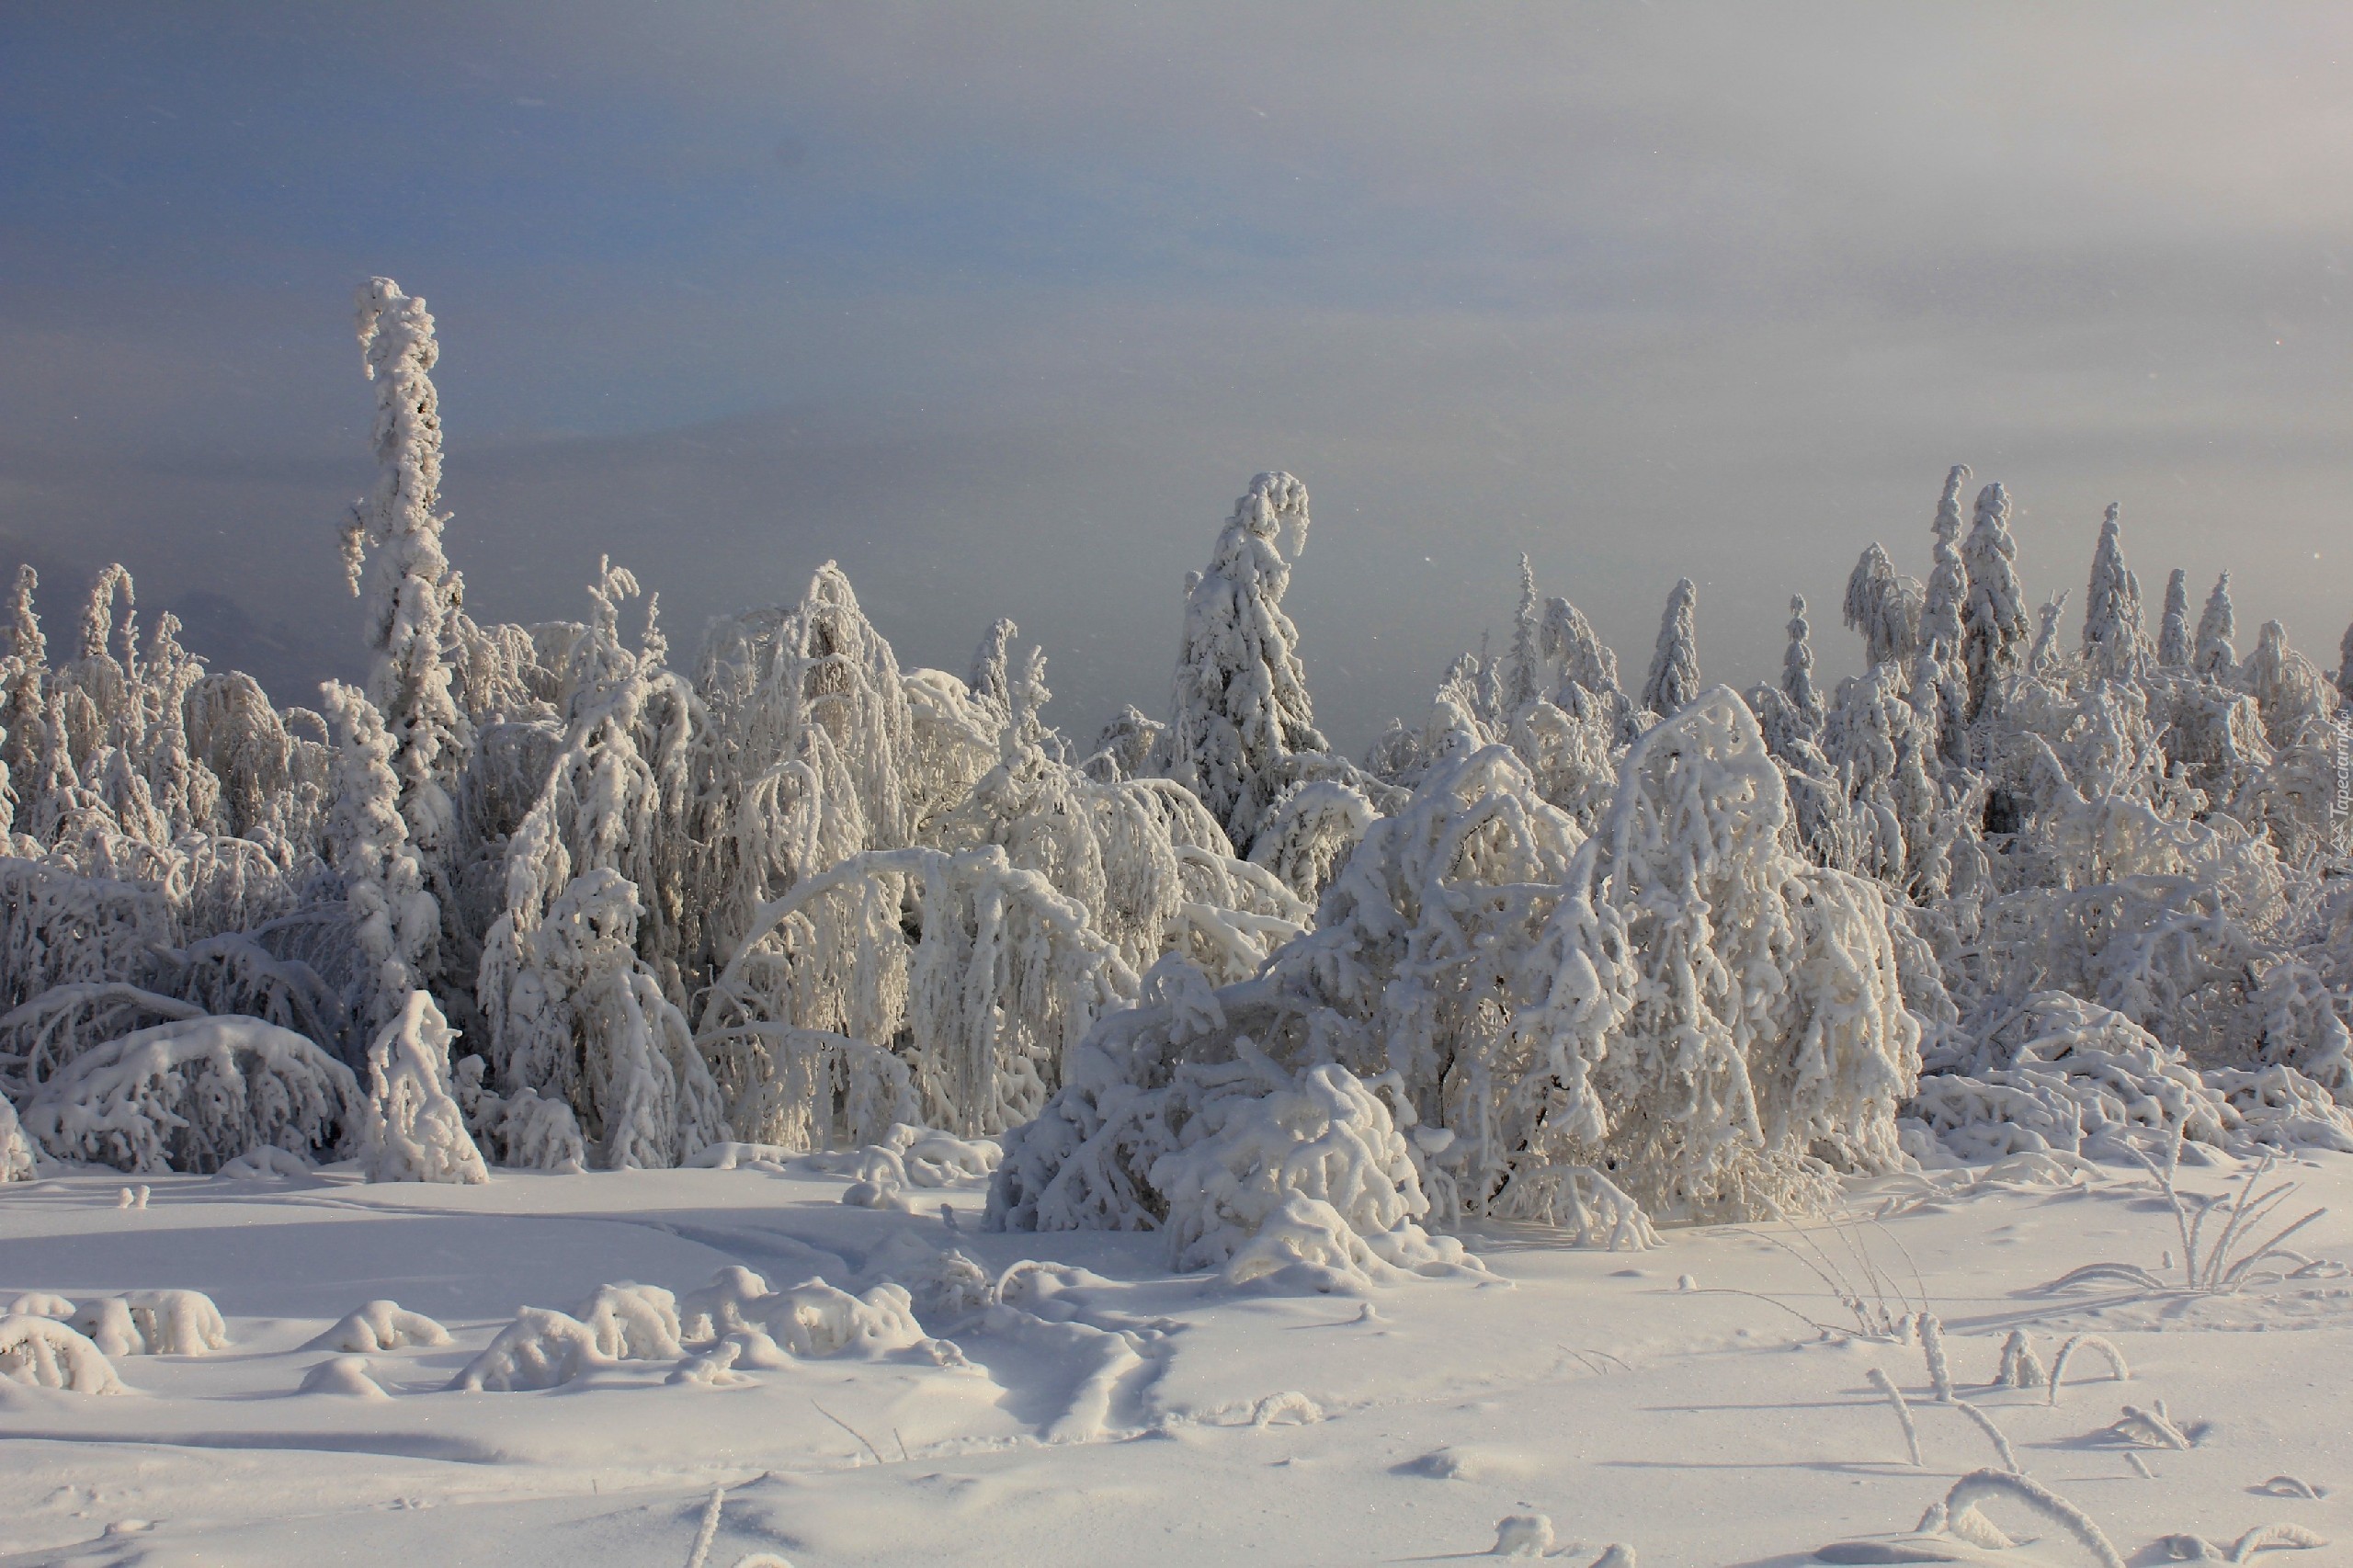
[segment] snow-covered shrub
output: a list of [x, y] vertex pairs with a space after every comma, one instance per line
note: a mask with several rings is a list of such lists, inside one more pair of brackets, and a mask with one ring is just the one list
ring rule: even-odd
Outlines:
[[57, 984], [125, 983], [141, 973], [149, 950], [174, 945], [178, 934], [167, 894], [158, 888], [81, 874], [58, 866], [18, 858], [0, 858], [0, 1001], [12, 1010]]
[[165, 1290], [87, 1300], [73, 1314], [69, 1323], [111, 1358], [137, 1355], [199, 1356], [229, 1346], [225, 1324], [215, 1304], [202, 1292], [182, 1290]]
[[424, 1314], [412, 1312], [387, 1299], [366, 1302], [303, 1347], [307, 1349], [329, 1349], [350, 1353], [371, 1353], [410, 1346], [438, 1347], [449, 1344], [450, 1336], [441, 1324]]
[[563, 1385], [597, 1368], [614, 1363], [598, 1350], [595, 1332], [576, 1319], [556, 1311], [526, 1306], [448, 1385], [451, 1391], [507, 1392], [544, 1390]]
[[30, 1387], [58, 1389], [85, 1394], [115, 1394], [126, 1392], [107, 1356], [90, 1340], [69, 1326], [46, 1316], [13, 1314], [0, 1319], [0, 1378]]
[[1412, 1156], [1388, 1109], [1367, 1085], [1336, 1064], [1313, 1067], [1293, 1081], [1260, 1058], [1257, 1074], [1230, 1079], [1199, 1096], [1176, 1132], [1176, 1145], [1154, 1162], [1147, 1176], [1167, 1209], [1163, 1226], [1173, 1268], [1222, 1267], [1234, 1284], [1299, 1267], [1324, 1281], [1385, 1279], [1390, 1269], [1434, 1273], [1468, 1267], [1459, 1242], [1433, 1242], [1417, 1222], [1430, 1212]]
[[55, 1158], [95, 1162], [142, 1174], [176, 1170], [205, 1175], [258, 1144], [271, 1144], [313, 1159], [338, 1153], [357, 1130], [365, 1104], [354, 1074], [307, 1040], [257, 1019], [233, 1017], [199, 1017], [142, 1029], [74, 1058], [28, 1098], [21, 1112], [26, 1130]]
[[2168, 1143], [2175, 1138], [2241, 1151], [2264, 1143], [2353, 1148], [2353, 1115], [2335, 1106], [2325, 1091], [2282, 1064], [2267, 1070], [2272, 1077], [2240, 1072], [2201, 1075], [2182, 1052], [2119, 1013], [2060, 991], [2031, 995], [1995, 1028], [1973, 1041], [1959, 1041], [1919, 1081], [1917, 1094], [1905, 1110], [1954, 1157], [1976, 1162], [2044, 1149], [2109, 1158], [2126, 1157], [2138, 1145]]
[[665, 1289], [627, 1282], [600, 1286], [572, 1314], [588, 1329], [597, 1354], [609, 1360], [656, 1358], [679, 1353], [679, 1319], [674, 1296]]
[[453, 1037], [427, 992], [412, 991], [404, 1008], [379, 1033], [368, 1052], [369, 1093], [357, 1131], [356, 1151], [363, 1174], [369, 1181], [485, 1182], [488, 1176], [480, 1153], [471, 1138], [462, 1111], [447, 1085], [449, 1046]]
[[856, 1354], [879, 1355], [924, 1344], [927, 1339], [914, 1313], [909, 1291], [898, 1285], [882, 1282], [857, 1295], [813, 1278], [744, 1303], [740, 1309], [746, 1324], [761, 1330], [788, 1354], [811, 1358]]

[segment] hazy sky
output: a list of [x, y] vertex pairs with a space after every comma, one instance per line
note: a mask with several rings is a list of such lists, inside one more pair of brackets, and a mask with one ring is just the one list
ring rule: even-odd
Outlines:
[[712, 612], [795, 597], [816, 564], [838, 557], [904, 662], [958, 668], [998, 614], [1047, 646], [1057, 722], [1085, 739], [1121, 701], [1165, 708], [1183, 585], [1252, 472], [1286, 467], [1308, 482], [1316, 523], [1290, 597], [1322, 720], [1350, 750], [1426, 699], [1449, 657], [1506, 623], [1522, 550], [1546, 590], [1577, 599], [1639, 676], [1674, 578], [1697, 579], [1704, 670], [1745, 683], [1777, 670], [1789, 593], [1810, 596], [1824, 665], [1855, 664], [1836, 605], [1854, 557], [1875, 538], [1925, 575], [1929, 515], [1951, 461], [2010, 485], [2029, 589], [2082, 588], [2103, 505], [2121, 501], [2129, 555], [2154, 601], [2170, 567], [2233, 571], [2244, 633], [2275, 614], [2326, 667], [2353, 608], [2353, 6], [1063, 5], [10, 6], [0, 13], [0, 557], [35, 561], [54, 634], [103, 559], [131, 565], [145, 608], [180, 605], [197, 651], [256, 669], [284, 702], [357, 664], [358, 617], [340, 583], [334, 528], [369, 475], [352, 286], [378, 272], [426, 297], [440, 324], [449, 541], [480, 619], [576, 616], [600, 551], [657, 586], [682, 656]]

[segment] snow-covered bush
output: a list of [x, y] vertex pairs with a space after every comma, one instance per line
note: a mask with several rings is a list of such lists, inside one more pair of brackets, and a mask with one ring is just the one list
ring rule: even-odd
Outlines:
[[254, 1018], [208, 1017], [153, 1026], [80, 1054], [40, 1087], [21, 1108], [25, 1129], [54, 1158], [100, 1163], [140, 1175], [175, 1170], [204, 1175], [261, 1143], [314, 1159], [336, 1155], [355, 1134], [366, 1105], [354, 1074], [303, 1038]]
[[163, 1290], [93, 1299], [83, 1302], [68, 1320], [72, 1327], [87, 1337], [110, 1358], [136, 1355], [199, 1356], [228, 1347], [229, 1341], [223, 1318], [211, 1300], [201, 1292], [183, 1290]]
[[361, 1170], [369, 1181], [485, 1182], [488, 1178], [481, 1154], [470, 1136], [461, 1109], [448, 1087], [448, 1049], [453, 1036], [426, 991], [413, 991], [402, 1011], [379, 1032], [369, 1051], [369, 1091], [355, 1141]]
[[117, 1394], [126, 1392], [107, 1356], [90, 1340], [69, 1326], [45, 1316], [14, 1314], [0, 1318], [0, 1378], [29, 1387], [56, 1389], [85, 1394]]

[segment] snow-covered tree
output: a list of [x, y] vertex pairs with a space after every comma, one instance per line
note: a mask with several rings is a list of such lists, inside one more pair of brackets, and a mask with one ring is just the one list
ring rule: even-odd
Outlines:
[[370, 1182], [409, 1181], [478, 1184], [487, 1181], [487, 1172], [449, 1085], [449, 1048], [454, 1037], [428, 994], [421, 989], [411, 992], [395, 1017], [386, 1023], [369, 1048], [369, 1095], [356, 1139], [360, 1169]]
[[433, 323], [423, 300], [404, 294], [391, 278], [376, 278], [358, 291], [356, 305], [365, 373], [376, 383], [378, 399], [372, 437], [380, 475], [372, 494], [355, 504], [345, 535], [345, 561], [352, 593], [366, 592], [365, 637], [372, 658], [368, 689], [394, 744], [393, 768], [401, 782], [400, 806], [412, 846], [431, 877], [449, 849], [454, 811], [450, 791], [463, 759], [468, 728], [453, 697], [452, 622], [461, 589], [441, 546], [447, 517], [440, 509], [442, 436], [436, 388], [428, 376], [439, 355]]
[[1779, 689], [1801, 722], [1810, 731], [1818, 731], [1824, 711], [1813, 678], [1814, 658], [1811, 645], [1807, 605], [1803, 596], [1793, 596], [1790, 601], [1790, 614]]
[[2188, 616], [2186, 570], [2175, 568], [2170, 574], [2165, 591], [2156, 652], [2158, 664], [2165, 668], [2182, 668], [2189, 665], [2193, 653]]
[[1655, 714], [1671, 715], [1698, 694], [1700, 687], [1696, 630], [1696, 586], [1688, 577], [1677, 581], [1664, 612], [1654, 656], [1642, 695], [1643, 707]]
[[1864, 636], [1868, 664], [1894, 663], [1908, 665], [1921, 645], [1921, 624], [1927, 592], [1917, 580], [1897, 573], [1884, 548], [1875, 541], [1866, 549], [1849, 577], [1843, 606], [1845, 625]]
[[1210, 564], [1189, 589], [1169, 725], [1154, 752], [1157, 770], [1198, 795], [1239, 847], [1249, 846], [1259, 815], [1289, 782], [1281, 765], [1294, 753], [1326, 751], [1326, 742], [1313, 725], [1313, 706], [1297, 651], [1298, 631], [1281, 608], [1292, 565], [1304, 543], [1309, 519], [1307, 489], [1290, 473], [1269, 472], [1256, 476], [1218, 538]]
[[2109, 504], [2103, 522], [2090, 574], [2082, 634], [2084, 658], [2094, 673], [2115, 680], [2138, 675], [2150, 656], [2138, 578], [2126, 565], [2120, 540], [2120, 505]]
[[1969, 597], [1969, 576], [1960, 544], [1962, 528], [1961, 495], [1972, 472], [1966, 464], [1956, 464], [1949, 472], [1931, 526], [1934, 538], [1932, 571], [1926, 590], [1920, 630], [1922, 644], [1943, 662], [1960, 663], [1963, 638], [1963, 617]]
[[1963, 653], [1968, 676], [1970, 716], [1975, 719], [1999, 679], [2022, 666], [2028, 648], [2029, 627], [2022, 589], [2015, 569], [2017, 548], [2008, 528], [2012, 504], [2005, 488], [1998, 482], [1983, 487], [1976, 500], [1973, 524], [1962, 549], [1971, 590], [1963, 619]]
[[370, 1033], [388, 1026], [421, 983], [438, 935], [439, 912], [407, 842], [406, 824], [399, 811], [400, 782], [392, 768], [393, 743], [373, 704], [356, 687], [331, 681], [321, 687], [324, 706], [335, 725], [337, 745], [332, 811], [326, 829], [330, 860], [345, 880], [345, 897], [351, 913], [350, 939], [358, 952], [365, 991], [351, 1000]]
[[2199, 674], [2228, 679], [2236, 670], [2234, 610], [2229, 590], [2230, 573], [2222, 572], [2204, 607], [2197, 628], [2191, 665]]

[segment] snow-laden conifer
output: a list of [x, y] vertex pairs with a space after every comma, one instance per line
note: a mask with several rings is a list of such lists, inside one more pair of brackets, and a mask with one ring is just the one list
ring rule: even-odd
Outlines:
[[1884, 548], [1875, 541], [1865, 550], [1849, 577], [1843, 606], [1844, 624], [1864, 636], [1868, 664], [1894, 663], [1907, 665], [1921, 645], [1921, 623], [1927, 591], [1917, 580], [1897, 573]]
[[350, 939], [358, 952], [365, 990], [354, 1000], [369, 1031], [388, 1026], [423, 980], [439, 929], [439, 912], [407, 842], [406, 824], [399, 811], [399, 780], [392, 768], [394, 744], [373, 704], [356, 687], [330, 681], [321, 687], [324, 707], [334, 722], [337, 744], [333, 804], [327, 829], [329, 859], [345, 880], [345, 898], [351, 914]]
[[2166, 668], [2181, 668], [2189, 665], [2193, 652], [2188, 611], [2186, 571], [2176, 567], [2169, 575], [2165, 597], [2155, 655], [2160, 665]]
[[1663, 716], [1672, 714], [1695, 697], [1700, 688], [1696, 631], [1696, 586], [1688, 577], [1677, 580], [1664, 612], [1654, 656], [1642, 695], [1643, 708]]
[[1926, 591], [1920, 631], [1922, 645], [1943, 661], [1958, 663], [1962, 655], [1963, 615], [1969, 599], [1969, 577], [1960, 543], [1962, 530], [1961, 496], [1972, 472], [1966, 464], [1957, 464], [1949, 471], [1932, 524], [1932, 569]]
[[1787, 628], [1789, 640], [1785, 649], [1779, 689], [1794, 713], [1810, 733], [1818, 731], [1824, 710], [1812, 676], [1815, 659], [1811, 646], [1807, 603], [1802, 596], [1793, 596], [1790, 601], [1790, 618]]
[[2220, 574], [2205, 604], [2196, 631], [2191, 666], [2200, 675], [2227, 678], [2236, 671], [2234, 608], [2229, 592], [2230, 574], [2226, 570]]
[[1189, 589], [1169, 724], [1156, 750], [1157, 770], [1197, 794], [1239, 847], [1248, 847], [1259, 815], [1287, 783], [1281, 766], [1294, 753], [1325, 751], [1327, 743], [1314, 727], [1312, 702], [1297, 650], [1298, 631], [1281, 607], [1309, 523], [1307, 490], [1288, 472], [1256, 475], [1218, 537], [1209, 567]]
[[440, 511], [442, 438], [437, 392], [429, 375], [439, 355], [433, 320], [422, 300], [404, 294], [392, 279], [378, 277], [357, 291], [356, 310], [366, 373], [377, 385], [377, 404], [372, 437], [380, 475], [371, 494], [356, 503], [345, 538], [345, 562], [353, 594], [366, 594], [365, 640], [372, 658], [368, 689], [394, 743], [393, 767], [401, 784], [400, 806], [412, 846], [430, 873], [449, 846], [453, 812], [450, 790], [463, 760], [467, 726], [453, 697], [452, 624], [460, 586], [441, 544], [447, 516]]
[[1972, 528], [1963, 544], [1963, 558], [1971, 587], [1963, 617], [1963, 652], [1969, 687], [1969, 714], [1975, 719], [1999, 679], [2023, 666], [2028, 650], [2029, 626], [2023, 590], [2016, 572], [2017, 545], [2010, 532], [2011, 502], [2006, 488], [1996, 482], [1983, 488], [1977, 497]]
[[2126, 679], [2139, 673], [2149, 656], [2138, 577], [2127, 567], [2120, 540], [2120, 506], [2110, 503], [2103, 521], [2091, 570], [2082, 631], [2083, 656], [2094, 673], [2113, 679]]

